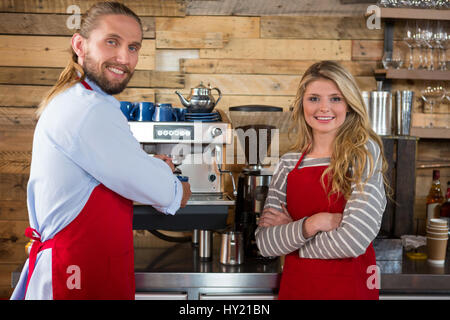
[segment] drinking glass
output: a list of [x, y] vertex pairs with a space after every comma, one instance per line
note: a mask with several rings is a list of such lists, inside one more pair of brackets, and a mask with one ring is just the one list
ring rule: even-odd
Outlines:
[[411, 7], [420, 8], [422, 7], [422, 0], [412, 0], [411, 3]]
[[444, 9], [448, 8], [448, 6], [450, 2], [449, 0], [437, 0], [436, 3], [436, 9]]
[[[441, 113], [448, 114], [450, 111], [450, 91], [446, 90], [445, 94], [441, 100], [439, 104], [440, 104], [439, 108]], [[446, 122], [445, 124], [445, 128], [449, 128], [450, 127], [450, 123]]]
[[400, 69], [403, 65], [403, 55], [402, 48], [399, 46], [395, 46], [392, 53], [392, 60], [391, 64], [393, 68], [398, 69]]
[[437, 49], [437, 68], [435, 69], [442, 70], [446, 70], [446, 64], [445, 45], [447, 37], [447, 35], [446, 30], [445, 30], [441, 21], [437, 21], [436, 24], [435, 32], [433, 34], [433, 41], [435, 45], [435, 49]]
[[427, 40], [427, 36], [426, 21], [416, 21], [416, 26], [415, 35], [416, 45], [419, 49], [419, 64], [418, 69], [424, 70], [427, 69], [428, 63], [426, 52], [424, 53], [428, 47]]
[[421, 97], [424, 102], [424, 113], [430, 114], [430, 120], [426, 122], [428, 122], [427, 127], [435, 127], [434, 119], [432, 116], [435, 109], [436, 103], [441, 101], [445, 96], [445, 92], [444, 87], [440, 84], [435, 85], [427, 85], [421, 92]]
[[388, 69], [392, 67], [393, 67], [393, 52], [391, 51], [385, 51], [382, 58], [382, 62], [384, 69]]
[[429, 21], [427, 25], [428, 25], [428, 27], [426, 33], [425, 40], [427, 43], [429, 54], [427, 55], [429, 58], [428, 70], [437, 70], [435, 62], [439, 60], [435, 56], [436, 52], [437, 52], [439, 56], [439, 49], [440, 45], [438, 37], [438, 29], [439, 25], [437, 22], [439, 21], [433, 22], [435, 21]]
[[429, 9], [434, 8], [435, 6], [435, 0], [421, 0], [419, 6], [420, 8]]
[[450, 69], [448, 58], [447, 51], [449, 47], [450, 39], [450, 30], [449, 26], [450, 26], [449, 22], [444, 22], [440, 21], [440, 23], [442, 27], [442, 32], [440, 32], [440, 41], [439, 39], [441, 49], [439, 59], [439, 69], [444, 71]]
[[414, 35], [415, 30], [415, 26], [413, 24], [410, 20], [407, 20], [405, 26], [403, 41], [405, 42], [409, 49], [409, 56], [408, 67], [406, 67], [410, 70], [414, 70], [414, 50], [416, 43]]

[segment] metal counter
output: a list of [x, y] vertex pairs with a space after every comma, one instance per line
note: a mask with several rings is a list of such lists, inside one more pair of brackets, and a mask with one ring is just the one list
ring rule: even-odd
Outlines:
[[[246, 294], [253, 295], [258, 294], [269, 298], [275, 298], [278, 290], [282, 268], [280, 259], [263, 262], [256, 259], [247, 259], [241, 266], [225, 266], [219, 263], [219, 252], [220, 244], [215, 237], [213, 261], [203, 262], [198, 259], [196, 249], [189, 244], [176, 244], [166, 249], [135, 249], [136, 292], [185, 292], [188, 299], [201, 299], [210, 294], [221, 295], [221, 300], [226, 295], [242, 298]], [[445, 265], [441, 267], [432, 266], [425, 260], [411, 260], [403, 254], [402, 260], [377, 260], [381, 275], [380, 299], [450, 299], [450, 252]], [[388, 255], [383, 252], [378, 255], [383, 259]]]
[[214, 247], [213, 261], [201, 261], [198, 257], [198, 248], [193, 247], [190, 243], [175, 244], [166, 249], [140, 248], [135, 248], [135, 266], [137, 298], [174, 298], [194, 300], [203, 299], [226, 299], [227, 297], [235, 299], [275, 299], [279, 284], [279, 276], [281, 272], [280, 259], [259, 261], [255, 259], [247, 259], [244, 264], [236, 266], [226, 266], [219, 263], [219, 242], [214, 237]]
[[[189, 243], [173, 244], [166, 248], [135, 248], [136, 298], [141, 299], [228, 299], [276, 299], [282, 270], [280, 259], [262, 262], [255, 259], [246, 259], [243, 265], [235, 266], [226, 266], [219, 263], [220, 238], [215, 236], [213, 260], [208, 262], [199, 261], [197, 250]], [[403, 254], [400, 261], [379, 260], [377, 255], [377, 263], [380, 268], [381, 280], [380, 299], [450, 299], [450, 253], [448, 251], [445, 265], [441, 267], [432, 266], [425, 260], [410, 260]], [[18, 280], [22, 266], [12, 273], [12, 283], [14, 287]], [[384, 251], [380, 256], [386, 256]]]

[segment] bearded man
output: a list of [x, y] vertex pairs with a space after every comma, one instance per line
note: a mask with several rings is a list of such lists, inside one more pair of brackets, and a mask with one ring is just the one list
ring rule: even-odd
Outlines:
[[142, 27], [139, 17], [123, 4], [112, 2], [101, 2], [89, 9], [82, 18], [80, 29], [71, 38], [72, 58], [55, 85], [39, 106], [37, 113], [39, 117], [34, 134], [30, 176], [27, 188], [27, 200], [30, 225], [25, 234], [33, 240], [29, 256], [11, 299], [134, 299], [135, 293], [133, 237], [132, 230], [133, 200], [149, 205], [166, 214], [174, 214], [181, 207], [185, 206], [191, 193], [189, 184], [180, 182], [173, 174], [174, 167], [169, 157], [148, 157], [131, 133], [126, 119], [120, 109], [120, 102], [112, 97], [125, 89], [134, 72], [142, 42]]

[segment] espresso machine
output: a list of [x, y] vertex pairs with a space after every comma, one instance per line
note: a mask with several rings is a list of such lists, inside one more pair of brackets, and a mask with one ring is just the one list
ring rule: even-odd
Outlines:
[[[273, 151], [271, 147], [272, 137], [278, 140], [278, 136], [274, 137], [283, 109], [279, 107], [252, 105], [230, 107], [229, 111], [231, 120], [234, 126], [236, 137], [244, 151], [246, 164], [239, 176], [237, 185], [237, 194], [235, 212], [235, 227], [236, 231], [242, 232], [244, 239], [244, 253], [246, 257], [261, 257], [258, 252], [254, 233], [256, 229], [258, 220], [263, 210], [269, 187], [273, 173], [273, 168], [269, 165], [262, 163], [268, 154], [269, 147]], [[274, 147], [278, 152], [278, 144]], [[277, 156], [271, 152], [271, 156]]]
[[158, 230], [179, 231], [193, 231], [191, 239], [193, 244], [199, 246], [199, 255], [202, 260], [210, 260], [212, 253], [212, 230], [225, 229], [226, 225], [229, 207], [234, 205], [235, 201], [224, 191], [224, 181], [231, 173], [223, 169], [225, 154], [224, 150], [226, 145], [231, 143], [232, 139], [231, 125], [223, 121], [219, 112], [214, 112], [218, 116], [211, 115], [202, 120], [201, 116], [182, 121], [175, 121], [163, 122], [149, 121], [145, 122], [129, 121], [130, 128], [136, 139], [140, 142], [143, 150], [150, 155], [163, 154], [171, 157], [176, 168], [175, 174], [188, 179], [191, 188], [192, 194], [185, 208], [180, 208], [175, 215], [165, 215], [157, 211], [153, 207], [134, 203], [134, 209], [133, 230], [148, 230], [157, 236]]

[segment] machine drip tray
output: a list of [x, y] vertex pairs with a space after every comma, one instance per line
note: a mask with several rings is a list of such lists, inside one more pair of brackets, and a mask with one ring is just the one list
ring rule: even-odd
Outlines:
[[[226, 193], [216, 193], [218, 194], [210, 193], [193, 193], [188, 201], [187, 206], [194, 205], [203, 205], [207, 206], [214, 205], [234, 205], [235, 201]], [[144, 204], [137, 202], [133, 202], [133, 206], [145, 206]]]
[[196, 193], [191, 195], [186, 207], [179, 209], [175, 215], [167, 215], [158, 211], [151, 206], [138, 203], [135, 202], [133, 207], [133, 229], [138, 230], [157, 230], [180, 231], [187, 231], [195, 229], [212, 230], [222, 229], [226, 227], [226, 223], [229, 207], [234, 205], [235, 201], [231, 199], [229, 195], [222, 193], [215, 194], [209, 193]]

